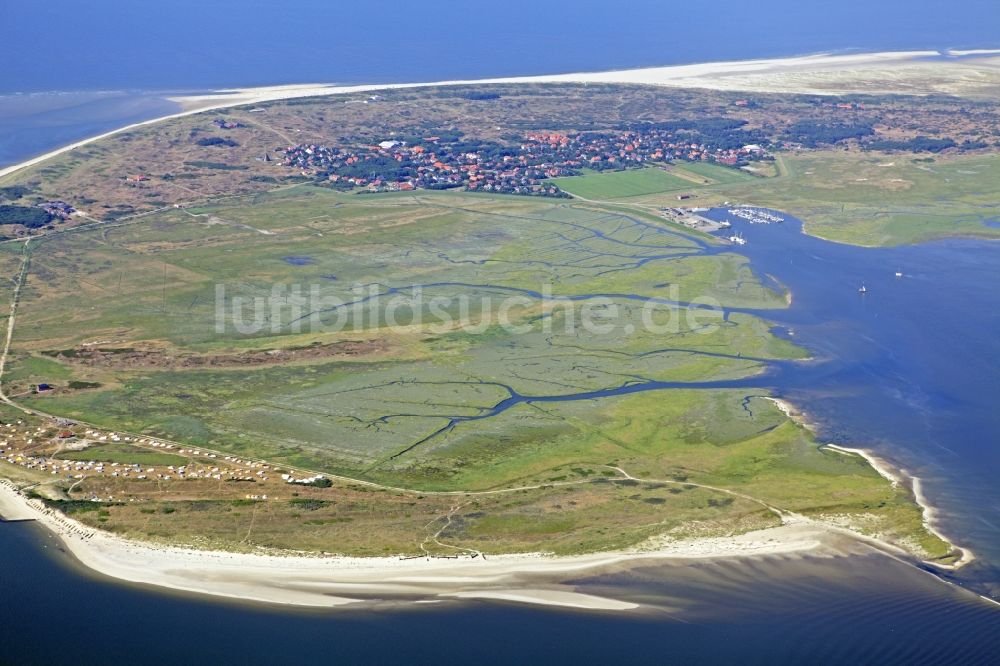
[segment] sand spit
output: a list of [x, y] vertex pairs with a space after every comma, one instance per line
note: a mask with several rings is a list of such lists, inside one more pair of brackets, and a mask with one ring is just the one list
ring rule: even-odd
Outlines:
[[949, 565], [934, 563], [935, 568], [954, 570], [973, 561], [976, 557], [971, 550], [954, 544], [949, 538], [940, 532], [937, 526], [938, 520], [937, 511], [928, 501], [922, 490], [922, 483], [920, 478], [894, 466], [884, 459], [865, 449], [843, 447], [831, 444], [825, 444], [826, 448], [843, 453], [859, 455], [865, 459], [877, 472], [896, 486], [901, 486], [910, 490], [923, 515], [923, 523], [925, 528], [961, 554], [954, 564]]
[[[954, 564], [948, 565], [937, 563], [932, 564], [935, 568], [954, 570], [976, 559], [971, 550], [957, 545], [937, 528], [938, 519], [936, 509], [929, 503], [923, 492], [920, 478], [891, 464], [886, 460], [866, 449], [844, 447], [832, 444], [823, 444], [824, 448], [844, 454], [861, 456], [884, 478], [896, 486], [910, 490], [923, 515], [923, 523], [925, 528], [961, 554]], [[786, 401], [772, 397], [765, 398], [772, 402], [788, 417], [815, 433], [818, 428], [806, 419], [803, 414]]]

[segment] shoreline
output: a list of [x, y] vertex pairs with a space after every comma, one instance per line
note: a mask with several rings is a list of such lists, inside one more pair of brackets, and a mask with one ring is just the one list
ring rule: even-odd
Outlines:
[[[401, 600], [489, 599], [592, 610], [620, 611], [637, 609], [638, 604], [586, 594], [556, 582], [572, 574], [647, 561], [692, 560], [735, 557], [752, 558], [774, 555], [818, 555], [837, 551], [837, 543], [866, 544], [884, 552], [904, 554], [899, 547], [837, 527], [796, 516], [781, 526], [735, 536], [662, 543], [650, 551], [641, 549], [559, 557], [542, 554], [506, 555], [474, 560], [285, 556], [207, 551], [130, 540], [83, 525], [22, 495], [13, 485], [0, 478], [0, 514], [15, 520], [34, 520], [54, 533], [84, 567], [118, 580], [188, 592], [264, 603], [327, 608], [362, 603], [375, 595], [394, 595]], [[206, 95], [171, 98], [183, 108], [182, 112], [135, 123], [66, 146], [0, 170], [1, 178], [93, 142], [140, 127], [209, 110], [302, 97], [342, 95], [392, 89], [503, 83], [612, 83], [690, 87], [700, 77], [819, 65], [829, 67], [906, 62], [938, 53], [934, 50], [841, 56], [819, 56], [688, 65], [584, 74], [569, 74], [442, 82], [351, 86], [295, 85], [220, 91]], [[922, 511], [925, 527], [962, 554], [954, 565], [933, 565], [945, 569], [957, 569], [975, 558], [971, 552], [952, 543], [934, 528], [935, 510], [925, 501], [918, 478], [895, 470], [883, 460], [863, 450], [823, 444], [831, 449], [862, 456], [877, 472], [894, 483], [911, 482], [910, 489]], [[788, 403], [769, 397], [790, 418], [810, 429]], [[527, 579], [551, 578], [540, 587], [530, 587]]]
[[560, 557], [536, 553], [492, 556], [483, 560], [473, 559], [319, 556], [287, 556], [206, 551], [129, 540], [83, 525], [23, 495], [12, 484], [0, 479], [0, 511], [16, 506], [20, 520], [32, 519], [55, 534], [78, 561], [88, 569], [127, 582], [153, 585], [181, 591], [276, 604], [315, 607], [336, 607], [359, 603], [372, 595], [422, 596], [422, 601], [484, 598], [594, 610], [633, 610], [637, 604], [575, 592], [572, 587], [546, 585], [532, 590], [524, 579], [556, 575], [567, 575], [616, 566], [631, 561], [657, 559], [690, 559], [812, 552], [820, 546], [818, 528], [803, 530], [800, 525], [779, 527], [728, 539], [709, 539], [649, 552], [627, 551]]
[[906, 488], [912, 493], [915, 503], [921, 508], [923, 524], [926, 530], [949, 545], [956, 551], [961, 554], [954, 564], [934, 564], [935, 567], [952, 571], [960, 568], [977, 559], [970, 549], [957, 545], [937, 528], [937, 510], [927, 499], [922, 490], [922, 479], [891, 464], [883, 458], [865, 449], [845, 447], [832, 444], [823, 444], [824, 447], [838, 452], [858, 455], [865, 459], [876, 471], [894, 485]]
[[[22, 494], [14, 483], [0, 478], [0, 514], [10, 522], [34, 521], [54, 534], [83, 568], [125, 583], [148, 585], [175, 591], [240, 601], [307, 608], [341, 608], [378, 600], [410, 604], [430, 604], [453, 600], [490, 600], [593, 611], [630, 611], [639, 609], [641, 604], [585, 593], [563, 582], [570, 578], [649, 563], [673, 564], [733, 558], [752, 560], [770, 556], [793, 557], [848, 556], [873, 550], [896, 559], [915, 559], [899, 546], [843, 528], [794, 514], [783, 514], [781, 525], [731, 536], [664, 541], [661, 537], [631, 549], [570, 556], [531, 553], [455, 559], [447, 558], [358, 557], [297, 554], [247, 553], [207, 550], [127, 539], [81, 523]], [[971, 553], [962, 548], [963, 558], [953, 565], [932, 565], [952, 571], [971, 561]]]
[[[933, 563], [933, 567], [951, 571], [956, 570], [974, 561], [976, 557], [970, 549], [957, 545], [954, 541], [940, 531], [937, 526], [937, 510], [927, 499], [922, 490], [922, 482], [920, 478], [890, 463], [878, 455], [866, 449], [840, 446], [832, 443], [818, 442], [821, 448], [826, 448], [842, 454], [860, 456], [879, 474], [894, 486], [909, 489], [914, 501], [921, 510], [923, 527], [929, 532], [946, 543], [961, 556], [952, 564]], [[765, 397], [790, 419], [804, 427], [815, 435], [817, 426], [803, 417], [802, 412], [785, 400], [774, 397]]]
[[[222, 89], [202, 94], [165, 97], [182, 107], [179, 112], [134, 123], [75, 142], [15, 164], [0, 168], [0, 179], [51, 158], [114, 135], [167, 120], [186, 116], [205, 111], [305, 97], [330, 96], [391, 90], [449, 86], [501, 84], [563, 83], [628, 84], [755, 92], [754, 85], [733, 86], [725, 80], [730, 77], [827, 72], [848, 68], [860, 68], [919, 63], [922, 59], [943, 55], [938, 50], [890, 51], [839, 55], [819, 54], [781, 58], [743, 60], [604, 71], [426, 82], [346, 85], [326, 84], [292, 84], [245, 88]], [[985, 50], [980, 56], [988, 57], [1000, 51]], [[839, 95], [835, 90], [815, 94]]]
[[567, 556], [532, 553], [458, 559], [281, 555], [202, 550], [130, 540], [82, 524], [22, 494], [13, 483], [0, 478], [0, 512], [37, 523], [57, 536], [70, 554], [86, 569], [120, 581], [236, 600], [308, 608], [352, 607], [376, 600], [412, 604], [423, 604], [456, 600], [491, 600], [594, 611], [629, 611], [641, 608], [638, 603], [590, 594], [562, 582], [570, 578], [647, 563], [681, 563], [728, 558], [755, 559], [770, 556], [840, 556], [875, 550], [894, 557], [908, 555], [900, 547], [800, 516], [788, 516], [785, 524], [733, 536], [657, 542], [650, 548]]

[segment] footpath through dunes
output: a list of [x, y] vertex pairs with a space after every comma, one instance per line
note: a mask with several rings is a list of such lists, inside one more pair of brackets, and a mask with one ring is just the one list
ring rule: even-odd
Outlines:
[[[547, 551], [562, 554], [622, 549], [665, 533], [676, 539], [747, 532], [781, 523], [775, 511], [840, 517], [928, 558], [949, 558], [949, 545], [926, 532], [905, 488], [892, 488], [862, 460], [826, 453], [766, 399], [768, 377], [807, 353], [773, 333], [763, 315], [786, 308], [788, 296], [761, 282], [744, 256], [646, 213], [585, 204], [456, 193], [350, 196], [305, 186], [197, 209], [164, 211], [134, 225], [61, 234], [34, 242], [4, 387], [24, 405], [50, 414], [294, 469], [339, 475], [332, 488], [304, 488], [262, 471], [248, 484], [179, 481], [176, 471], [155, 469], [142, 479], [95, 476], [74, 481], [71, 497], [101, 499], [99, 510], [73, 516], [121, 534], [246, 551], [259, 547], [362, 554]], [[282, 350], [329, 348], [362, 345], [368, 352], [349, 359], [316, 357], [274, 364], [219, 366], [190, 359], [257, 358]], [[156, 349], [163, 366], [127, 362], [138, 349]], [[640, 478], [670, 480], [662, 483], [620, 478], [611, 464]], [[444, 493], [479, 491], [458, 503]], [[354, 477], [383, 485], [351, 484]], [[30, 392], [44, 381], [51, 390]]]

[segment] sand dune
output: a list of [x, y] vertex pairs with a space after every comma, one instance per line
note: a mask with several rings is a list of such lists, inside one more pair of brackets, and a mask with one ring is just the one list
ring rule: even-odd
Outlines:
[[[82, 525], [19, 494], [13, 486], [0, 480], [0, 515], [13, 519], [35, 519], [56, 533], [82, 564], [96, 571], [121, 580], [205, 594], [282, 604], [328, 607], [347, 605], [372, 597], [386, 596], [424, 602], [449, 598], [479, 598], [604, 610], [629, 610], [636, 604], [582, 593], [558, 582], [569, 576], [649, 560], [843, 553], [861, 545], [902, 554], [898, 548], [803, 518], [781, 526], [737, 536], [658, 543], [655, 548], [570, 557], [554, 557], [538, 554], [455, 560], [286, 556], [201, 551], [129, 541]], [[183, 110], [176, 114], [139, 123], [78, 142], [1, 170], [1, 177], [113, 134], [203, 110], [300, 97], [373, 92], [386, 89], [476, 83], [624, 83], [743, 90], [833, 91], [841, 80], [879, 81], [891, 86], [894, 73], [910, 69], [920, 77], [928, 66], [938, 72], [956, 71], [960, 80], [968, 67], [997, 68], [997, 60], [982, 60], [984, 65], [968, 65], [963, 61], [937, 60], [930, 64], [920, 60], [937, 52], [921, 51], [712, 63], [608, 72], [429, 83], [347, 86], [313, 84], [219, 91], [213, 94], [175, 98]]]
[[0, 481], [0, 511], [36, 520], [59, 536], [70, 552], [89, 569], [122, 581], [158, 586], [188, 592], [276, 604], [333, 608], [375, 599], [414, 603], [450, 599], [487, 599], [607, 611], [624, 611], [638, 608], [635, 603], [583, 593], [561, 581], [643, 563], [738, 557], [841, 555], [877, 549], [901, 555], [899, 549], [848, 533], [844, 530], [797, 517], [784, 525], [734, 536], [658, 542], [644, 549], [562, 557], [537, 553], [457, 559], [380, 557], [376, 558], [258, 554], [195, 550], [127, 540], [83, 525], [45, 507], [40, 501], [25, 498], [8, 482]]
[[538, 83], [591, 83], [636, 84], [720, 90], [825, 94], [839, 94], [847, 92], [947, 93], [952, 94], [988, 94], [1000, 91], [1000, 58], [994, 57], [999, 51], [957, 52], [953, 55], [981, 56], [974, 58], [932, 58], [940, 54], [936, 51], [903, 51], [842, 55], [813, 55], [800, 57], [721, 62], [598, 72], [393, 84], [374, 84], [343, 86], [331, 84], [298, 84], [221, 90], [205, 94], [171, 97], [182, 107], [180, 112], [134, 124], [71, 144], [20, 163], [0, 169], [0, 178], [58, 155], [120, 132], [207, 110], [304, 97], [367, 93], [393, 89], [481, 84]]

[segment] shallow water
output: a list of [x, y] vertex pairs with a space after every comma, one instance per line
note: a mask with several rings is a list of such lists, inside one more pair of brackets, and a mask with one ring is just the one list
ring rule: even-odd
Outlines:
[[98, 135], [130, 124], [178, 112], [181, 106], [169, 101], [160, 94], [137, 91], [109, 91], [99, 92], [0, 94], [0, 167], [10, 165], [82, 139]]
[[[735, 250], [748, 256], [759, 273], [771, 275], [790, 288], [795, 299], [788, 310], [759, 313], [790, 331], [793, 340], [812, 351], [815, 362], [777, 364], [761, 383], [806, 411], [824, 441], [868, 448], [923, 480], [923, 490], [931, 504], [940, 509], [940, 528], [958, 544], [971, 548], [981, 560], [959, 575], [985, 593], [1000, 594], [1000, 460], [1000, 370], [995, 359], [1000, 358], [1000, 294], [995, 285], [1000, 272], [1000, 242], [954, 239], [898, 248], [863, 248], [833, 243], [800, 233], [801, 223], [792, 217], [781, 225], [751, 225], [737, 218], [731, 222], [749, 242]], [[716, 218], [726, 218], [725, 211], [712, 211]], [[863, 296], [857, 291], [863, 283], [868, 291]]]
[[278, 663], [315, 658], [334, 663], [421, 663], [474, 664], [620, 662], [646, 659], [654, 663], [901, 663], [990, 663], [1000, 646], [1000, 608], [905, 564], [877, 555], [828, 558], [775, 557], [646, 567], [576, 581], [585, 592], [625, 597], [647, 605], [640, 613], [561, 612], [512, 604], [455, 602], [402, 610], [388, 605], [358, 612], [302, 611], [213, 601], [116, 584], [80, 571], [54, 538], [30, 523], [0, 524], [0, 578], [3, 588], [0, 616], [0, 663], [61, 663], [71, 654], [73, 664], [124, 663]]
[[[953, 586], [911, 564], [876, 553], [833, 558], [780, 556], [635, 568], [574, 581], [582, 591], [641, 602], [643, 611], [620, 614], [565, 612], [499, 603], [446, 603], [403, 610], [388, 604], [353, 612], [298, 611], [217, 602], [123, 585], [80, 571], [52, 537], [30, 524], [0, 524], [0, 632], [17, 639], [0, 641], [0, 662], [28, 663], [60, 660], [72, 644], [74, 663], [105, 663], [109, 660], [272, 663], [294, 656], [382, 663], [521, 663], [525, 656], [553, 663], [666, 659], [687, 663], [991, 663], [1000, 647], [1000, 608], [968, 590], [996, 594], [1000, 553], [998, 414], [991, 408], [1000, 396], [1000, 379], [996, 370], [1000, 297], [991, 283], [1000, 272], [1000, 244], [957, 239], [911, 247], [875, 250], [835, 244], [801, 234], [798, 221], [760, 227], [734, 221], [749, 243], [739, 248], [700, 245], [698, 252], [744, 252], [757, 270], [791, 289], [794, 299], [790, 309], [759, 312], [813, 352], [813, 362], [773, 362], [764, 376], [716, 384], [770, 389], [804, 409], [824, 439], [866, 447], [924, 478], [927, 497], [942, 510], [940, 527], [957, 542], [972, 548], [981, 559], [952, 576]], [[512, 396], [511, 401], [591, 399], [600, 396]], [[608, 394], [668, 387], [642, 384], [609, 390]], [[863, 281], [869, 293], [857, 293]]]

